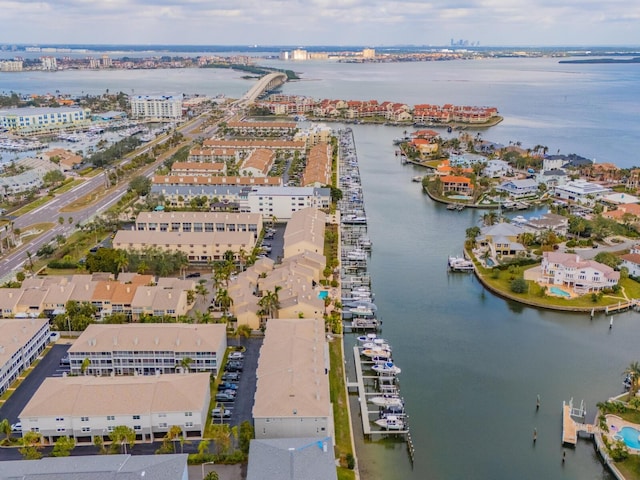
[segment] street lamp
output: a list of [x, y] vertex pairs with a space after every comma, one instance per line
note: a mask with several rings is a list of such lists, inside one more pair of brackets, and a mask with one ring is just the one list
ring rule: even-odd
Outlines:
[[212, 465], [216, 463], [213, 461], [209, 461], [211, 462], [206, 462], [202, 463], [202, 479], [204, 480], [205, 474], [205, 465]]

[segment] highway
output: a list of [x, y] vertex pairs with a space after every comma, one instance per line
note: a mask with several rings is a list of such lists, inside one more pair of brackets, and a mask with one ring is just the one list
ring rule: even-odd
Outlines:
[[[19, 271], [28, 260], [25, 252], [30, 251], [34, 256], [37, 250], [60, 235], [69, 236], [76, 230], [75, 224], [86, 222], [95, 216], [100, 214], [118, 200], [128, 190], [128, 182], [124, 181], [114, 187], [110, 187], [105, 195], [95, 203], [83, 209], [72, 212], [61, 212], [63, 208], [84, 196], [101, 187], [105, 184], [105, 173], [103, 172], [68, 191], [57, 195], [54, 199], [39, 207], [14, 219], [14, 228], [20, 228], [24, 233], [31, 225], [48, 222], [56, 225], [35, 239], [14, 249], [8, 254], [0, 258], [0, 282], [3, 283], [11, 279]], [[205, 115], [204, 114], [177, 128], [185, 136], [186, 140], [181, 146], [187, 144], [197, 136]], [[124, 157], [119, 166], [127, 163], [134, 157], [146, 152], [156, 145], [161, 144], [168, 140], [169, 136], [165, 134]], [[156, 169], [168, 155], [163, 153], [154, 163], [135, 174], [151, 177]], [[58, 222], [59, 217], [63, 217], [65, 221], [61, 226]], [[73, 218], [70, 224], [67, 218]]]

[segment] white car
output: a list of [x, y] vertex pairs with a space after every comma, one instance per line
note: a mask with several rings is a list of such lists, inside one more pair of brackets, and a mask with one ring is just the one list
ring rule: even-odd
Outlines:
[[21, 422], [18, 422], [11, 425], [11, 431], [14, 432], [20, 432], [22, 431], [22, 427]]
[[234, 352], [231, 352], [228, 356], [228, 360], [243, 360], [244, 358], [244, 354], [241, 352], [236, 352], [238, 351]]

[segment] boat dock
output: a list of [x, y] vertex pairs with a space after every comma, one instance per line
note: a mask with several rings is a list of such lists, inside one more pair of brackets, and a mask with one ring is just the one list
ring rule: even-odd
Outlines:
[[613, 313], [620, 313], [632, 309], [637, 309], [640, 302], [636, 299], [632, 299], [627, 302], [620, 302], [616, 305], [607, 306], [605, 309], [605, 314], [607, 315]]
[[581, 406], [578, 408], [573, 407], [573, 398], [568, 403], [563, 401], [562, 414], [562, 445], [575, 446], [577, 443], [578, 438], [581, 433], [587, 436], [591, 437], [595, 434], [601, 432], [597, 425], [576, 421], [575, 417], [584, 420], [586, 414], [586, 410], [584, 406], [584, 402], [581, 402]]

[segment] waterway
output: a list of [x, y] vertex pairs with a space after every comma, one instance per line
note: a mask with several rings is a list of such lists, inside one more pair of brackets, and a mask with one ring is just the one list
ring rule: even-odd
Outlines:
[[[391, 140], [403, 133], [400, 127], [354, 125], [373, 250], [370, 266], [378, 311], [384, 323], [382, 335], [394, 346], [394, 360], [402, 368], [401, 389], [406, 401], [417, 457], [412, 468], [403, 443], [365, 443], [355, 434], [360, 447], [359, 464], [364, 480], [401, 479], [609, 479], [589, 442], [581, 441], [561, 463], [561, 401], [584, 399], [592, 416], [596, 404], [621, 391], [622, 372], [630, 362], [639, 360], [640, 314], [628, 313], [616, 316], [611, 331], [608, 318], [540, 311], [500, 299], [485, 291], [471, 275], [446, 273], [446, 256], [461, 253], [465, 229], [479, 223], [481, 211], [452, 212], [428, 199], [411, 177], [424, 173], [415, 167], [398, 163]], [[282, 91], [319, 98], [372, 99], [416, 103], [496, 105], [506, 120], [481, 134], [486, 139], [500, 142], [521, 141], [524, 148], [547, 144], [550, 153], [575, 153], [628, 167], [638, 163], [636, 156], [640, 148], [640, 89], [640, 72], [635, 65], [559, 65], [555, 59], [500, 59], [476, 61], [359, 65], [312, 61], [293, 65], [306, 80], [285, 85]], [[202, 70], [122, 72], [73, 72], [0, 74], [0, 91], [98, 93], [105, 90], [141, 93], [176, 92], [239, 95], [249, 88], [250, 83], [227, 71]], [[536, 395], [541, 397], [541, 409], [536, 412]], [[531, 436], [536, 428], [538, 438], [534, 447]], [[356, 339], [346, 338], [348, 348]]]

